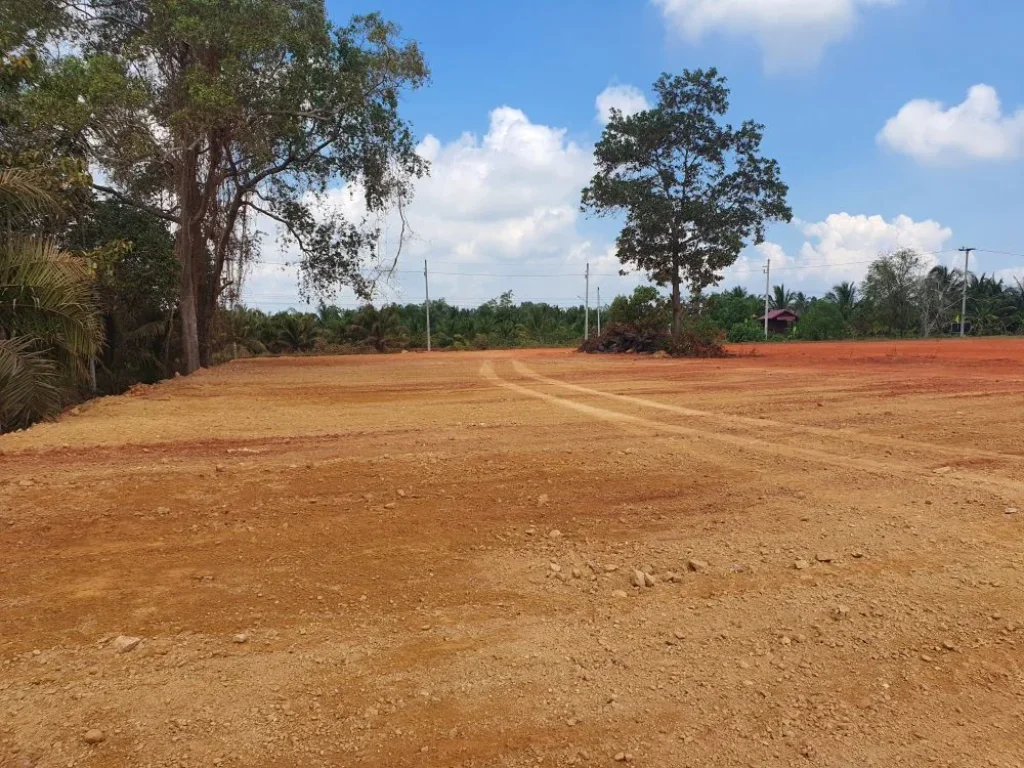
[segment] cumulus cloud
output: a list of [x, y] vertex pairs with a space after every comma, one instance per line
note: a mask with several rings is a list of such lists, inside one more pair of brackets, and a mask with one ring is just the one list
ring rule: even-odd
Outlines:
[[596, 118], [602, 125], [609, 122], [612, 109], [617, 109], [627, 116], [649, 109], [650, 105], [644, 94], [634, 86], [625, 84], [609, 86], [597, 96], [595, 103], [597, 113]]
[[754, 38], [763, 50], [766, 69], [770, 71], [809, 67], [817, 63], [828, 46], [847, 37], [852, 31], [865, 9], [898, 5], [902, 0], [653, 0], [671, 26], [687, 40], [697, 42], [706, 36], [715, 33]]
[[998, 279], [1002, 279], [1006, 284], [1012, 287], [1016, 285], [1024, 286], [1024, 267], [1013, 267], [996, 271], [994, 276]]
[[[521, 110], [502, 106], [491, 112], [488, 131], [482, 138], [468, 133], [447, 145], [430, 135], [422, 141], [417, 151], [431, 163], [431, 175], [417, 184], [415, 199], [406, 213], [415, 236], [409, 245], [409, 255], [434, 257], [471, 263], [517, 260], [566, 253], [577, 241], [576, 227], [580, 191], [592, 172], [592, 152], [567, 139], [565, 130], [533, 123]], [[348, 190], [338, 190], [339, 199], [349, 195]]]
[[[579, 194], [593, 173], [592, 149], [570, 140], [565, 129], [534, 123], [523, 111], [505, 105], [491, 111], [487, 130], [481, 137], [468, 132], [448, 143], [428, 134], [416, 151], [431, 163], [431, 175], [416, 184], [414, 199], [405, 212], [412, 235], [403, 248], [398, 279], [381, 298], [419, 301], [423, 295], [422, 260], [431, 261], [431, 297], [476, 304], [511, 288], [517, 299], [545, 299], [567, 304], [583, 291], [584, 264], [590, 261], [593, 274], [614, 274], [619, 268], [607, 240], [590, 239], [580, 232]], [[294, 270], [266, 264], [256, 269], [245, 295], [255, 304], [261, 295], [273, 295], [278, 302], [282, 293], [294, 289]], [[329, 203], [356, 219], [365, 213], [358, 188], [344, 187], [329, 192]], [[384, 233], [381, 250], [394, 254], [401, 226], [394, 214], [380, 222]], [[607, 293], [636, 281], [607, 278]], [[288, 253], [272, 261], [287, 261]], [[556, 275], [535, 278], [518, 275]]]
[[921, 99], [910, 101], [884, 126], [878, 137], [880, 143], [896, 151], [907, 154], [922, 162], [941, 162], [964, 158], [992, 160], [997, 159], [1013, 159], [1024, 155], [1024, 107], [1012, 114], [1004, 113], [997, 91], [991, 86], [980, 84], [970, 88], [965, 102], [948, 108], [940, 102]]
[[881, 254], [903, 248], [913, 249], [921, 253], [926, 268], [939, 263], [938, 253], [947, 249], [953, 234], [952, 230], [933, 220], [916, 221], [908, 216], [900, 215], [890, 220], [878, 215], [856, 215], [836, 213], [819, 222], [793, 221], [806, 240], [794, 256], [789, 256], [779, 244], [765, 243], [760, 249], [764, 255], [772, 255], [773, 270], [778, 270], [772, 280], [773, 284], [786, 283], [788, 287], [808, 293], [819, 293], [834, 284], [845, 280], [858, 281], [864, 277], [871, 262]]

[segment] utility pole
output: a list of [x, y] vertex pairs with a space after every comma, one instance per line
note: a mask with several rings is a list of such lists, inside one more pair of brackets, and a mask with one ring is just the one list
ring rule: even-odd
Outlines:
[[589, 339], [589, 279], [590, 275], [589, 268], [589, 264], [587, 262], [585, 276], [586, 285], [585, 300], [585, 341]]
[[425, 292], [426, 302], [425, 300], [426, 320], [427, 344], [427, 351], [431, 352], [431, 337], [430, 314], [429, 282], [428, 275], [428, 266], [426, 258], [424, 264]]
[[597, 290], [597, 333], [599, 338], [601, 335], [601, 307], [600, 288], [598, 285]]
[[764, 320], [764, 325], [765, 339], [767, 340], [769, 336], [769, 324], [768, 320], [769, 308], [770, 284], [770, 269], [771, 261], [769, 257], [763, 271], [766, 275], [765, 309]]
[[962, 247], [958, 250], [964, 253], [963, 289], [962, 292], [962, 303], [960, 329], [960, 334], [961, 338], [965, 337], [966, 310], [967, 306], [967, 297], [969, 266], [969, 260], [971, 252], [976, 248]]

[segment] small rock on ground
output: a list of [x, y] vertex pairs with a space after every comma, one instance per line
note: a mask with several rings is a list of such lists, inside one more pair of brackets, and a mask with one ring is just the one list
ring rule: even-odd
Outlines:
[[88, 744], [98, 744], [104, 741], [106, 737], [105, 733], [98, 729], [91, 729], [86, 731], [83, 737], [85, 742]]
[[115, 652], [120, 653], [127, 653], [136, 649], [143, 639], [139, 637], [121, 635], [117, 637], [112, 641], [111, 645]]

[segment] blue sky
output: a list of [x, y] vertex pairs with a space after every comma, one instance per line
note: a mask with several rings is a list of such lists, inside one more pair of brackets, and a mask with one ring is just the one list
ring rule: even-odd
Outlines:
[[[339, 23], [353, 13], [378, 9], [422, 45], [433, 73], [429, 86], [409, 96], [403, 108], [435, 169], [408, 212], [416, 236], [404, 251], [398, 276], [382, 290], [382, 299], [422, 300], [422, 260], [431, 261], [431, 296], [471, 305], [510, 289], [517, 298], [571, 303], [583, 290], [582, 270], [589, 261], [605, 298], [630, 288], [642, 277], [616, 278], [613, 222], [590, 220], [577, 212], [579, 191], [589, 178], [592, 148], [601, 131], [597, 97], [626, 108], [639, 108], [660, 72], [715, 65], [730, 80], [734, 119], [754, 118], [766, 125], [765, 152], [780, 160], [797, 222], [772, 227], [767, 245], [747, 250], [725, 281], [763, 291], [761, 266], [768, 255], [779, 269], [771, 282], [818, 295], [840, 279], [859, 279], [876, 253], [903, 245], [931, 252], [937, 262], [952, 263], [960, 244], [1024, 255], [1024, 50], [1018, 40], [1024, 25], [1024, 4], [1003, 0], [526, 0], [511, 5], [463, 0], [377, 0], [375, 7], [328, 2], [329, 11]], [[267, 239], [264, 266], [257, 268], [244, 294], [249, 302], [272, 310], [298, 305], [294, 272]], [[973, 268], [1005, 275], [1024, 274], [1024, 257], [978, 252]], [[385, 249], [394, 249], [398, 229], [385, 220]], [[335, 204], [359, 211], [344, 190], [337, 190]]]

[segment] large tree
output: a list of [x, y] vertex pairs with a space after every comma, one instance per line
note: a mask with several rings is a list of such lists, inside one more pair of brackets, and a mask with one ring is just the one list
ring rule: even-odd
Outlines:
[[760, 155], [764, 126], [748, 120], [736, 128], [724, 120], [730, 105], [726, 80], [715, 69], [684, 71], [681, 76], [662, 75], [654, 85], [657, 103], [650, 109], [628, 116], [615, 109], [595, 150], [597, 171], [582, 197], [582, 209], [602, 214], [625, 213], [625, 224], [618, 238], [618, 255], [623, 264], [646, 271], [657, 284], [672, 286], [673, 332], [678, 335], [682, 320], [682, 287], [685, 283], [695, 297], [722, 279], [722, 270], [734, 263], [745, 244], [764, 242], [766, 222], [791, 220], [793, 214], [786, 203], [787, 187], [782, 181], [778, 162]]
[[881, 257], [871, 264], [861, 292], [879, 322], [887, 332], [902, 336], [917, 327], [923, 280], [923, 262], [921, 256], [913, 249], [901, 249]]
[[[74, 45], [39, 95], [37, 109], [49, 112], [86, 140], [92, 166], [99, 169], [95, 190], [157, 216], [173, 226], [181, 279], [179, 309], [182, 326], [183, 368], [187, 374], [210, 362], [213, 318], [233, 261], [250, 255], [261, 225], [272, 222], [300, 252], [304, 293], [327, 297], [342, 283], [366, 291], [361, 269], [374, 252], [378, 235], [371, 218], [410, 197], [412, 180], [426, 172], [409, 128], [397, 113], [401, 92], [424, 83], [428, 73], [418, 46], [401, 40], [398, 29], [377, 15], [359, 16], [342, 28], [328, 21], [322, 0], [68, 0]], [[363, 197], [367, 216], [350, 221], [335, 207], [322, 206], [329, 186], [343, 183]]]

